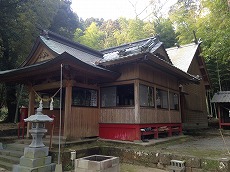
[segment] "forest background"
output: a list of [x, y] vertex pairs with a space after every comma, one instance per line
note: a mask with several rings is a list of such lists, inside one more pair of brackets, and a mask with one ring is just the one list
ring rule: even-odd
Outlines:
[[[158, 35], [166, 48], [189, 43], [194, 41], [193, 31], [202, 43], [202, 55], [205, 59], [206, 64], [211, 82], [212, 88], [211, 92], [212, 94], [220, 90], [225, 91], [230, 90], [230, 1], [226, 0], [179, 0], [171, 7], [167, 15], [161, 11], [165, 4], [158, 0], [150, 0], [147, 7], [151, 6], [152, 12], [145, 18], [140, 19], [134, 5], [130, 2], [136, 15], [135, 19], [120, 18], [115, 20], [105, 20], [102, 18], [89, 18], [85, 20], [81, 19], [71, 8], [72, 0], [0, 0], [0, 71], [8, 70], [16, 68], [26, 59], [32, 47], [35, 40], [40, 33], [42, 29], [47, 29], [72, 40], [88, 46], [95, 49], [99, 50], [123, 44]], [[24, 97], [20, 98], [20, 93], [23, 88], [21, 85], [12, 84], [0, 84], [0, 114], [7, 116], [5, 121], [9, 122], [13, 122], [18, 100], [21, 99], [19, 106], [26, 105], [27, 96], [24, 90]]]

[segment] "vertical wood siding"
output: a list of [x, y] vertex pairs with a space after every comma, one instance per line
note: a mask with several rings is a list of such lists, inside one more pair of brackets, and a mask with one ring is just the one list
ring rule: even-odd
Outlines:
[[[207, 117], [208, 113], [207, 110], [205, 93], [206, 93], [204, 82], [205, 81], [201, 80], [199, 85], [192, 84], [186, 85], [184, 86], [184, 90], [190, 95], [185, 96], [185, 112], [183, 121], [184, 125], [184, 128], [188, 128], [186, 129], [193, 128], [198, 128], [207, 127], [208, 125]], [[199, 67], [198, 62], [196, 58], [200, 58], [199, 57], [195, 57], [192, 62], [188, 70], [188, 72], [194, 75], [197, 75], [202, 76]]]
[[71, 112], [72, 112], [70, 120], [70, 126], [68, 126], [68, 130], [70, 130], [70, 138], [76, 138], [89, 137], [98, 136], [99, 134], [99, 129], [98, 122], [99, 120], [98, 115], [99, 110], [98, 108], [80, 107], [72, 107]]
[[[43, 114], [48, 115], [50, 117], [52, 117], [53, 114], [55, 116], [54, 125], [54, 133], [52, 133], [56, 136], [60, 135], [59, 134], [59, 125], [60, 117], [60, 113], [59, 109], [52, 110], [52, 111], [48, 109], [43, 109]], [[51, 122], [50, 124], [49, 122], [45, 124], [47, 129], [48, 129], [48, 133], [50, 136], [51, 132], [51, 128], [52, 128]], [[64, 110], [62, 110], [62, 121], [61, 123], [62, 133], [63, 135], [64, 123]]]
[[100, 123], [121, 123], [128, 124], [135, 123], [135, 111], [134, 107], [132, 108], [101, 108], [100, 111]]

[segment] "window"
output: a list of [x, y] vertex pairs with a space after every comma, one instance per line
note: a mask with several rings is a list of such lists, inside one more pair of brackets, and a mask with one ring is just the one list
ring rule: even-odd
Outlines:
[[169, 109], [168, 108], [168, 92], [160, 89], [156, 89], [156, 102], [157, 108]]
[[152, 87], [147, 86], [143, 85], [140, 85], [140, 106], [153, 107], [154, 107], [154, 88]]
[[101, 107], [107, 107], [124, 106], [133, 106], [134, 104], [134, 84], [131, 84], [127, 85], [123, 85], [108, 87], [101, 88]]
[[72, 105], [76, 106], [89, 107], [97, 107], [97, 91], [95, 90], [83, 88], [75, 87], [73, 87], [72, 94]]
[[116, 87], [108, 87], [104, 88], [101, 88], [101, 107], [111, 107], [116, 106]]
[[178, 94], [170, 92], [169, 97], [170, 95], [170, 109], [175, 110], [179, 110], [179, 99]]

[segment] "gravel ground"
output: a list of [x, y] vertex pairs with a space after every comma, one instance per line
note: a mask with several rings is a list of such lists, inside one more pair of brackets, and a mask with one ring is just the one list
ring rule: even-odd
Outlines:
[[229, 154], [230, 146], [230, 136], [224, 136], [224, 141], [221, 136], [222, 135], [218, 136], [188, 136], [184, 139], [179, 140], [161, 144], [156, 146], [154, 149], [156, 150], [160, 150], [162, 152], [166, 152], [183, 155], [188, 155], [207, 158], [212, 158], [216, 159], [221, 158], [230, 158], [230, 152]]

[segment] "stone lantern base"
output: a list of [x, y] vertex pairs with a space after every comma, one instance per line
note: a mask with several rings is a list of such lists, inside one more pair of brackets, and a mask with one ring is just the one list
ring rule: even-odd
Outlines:
[[37, 148], [25, 147], [24, 152], [24, 157], [23, 155], [20, 159], [20, 164], [16, 165], [13, 166], [13, 172], [50, 172], [55, 171], [55, 163], [51, 163], [51, 156], [48, 156], [49, 150], [49, 148], [47, 147], [41, 147]]

